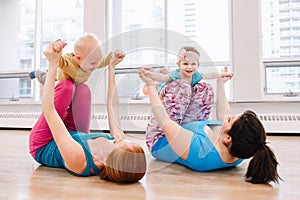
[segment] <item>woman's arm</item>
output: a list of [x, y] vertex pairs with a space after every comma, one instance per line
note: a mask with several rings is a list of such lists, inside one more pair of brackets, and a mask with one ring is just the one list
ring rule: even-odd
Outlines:
[[215, 79], [220, 78], [220, 73], [216, 73], [218, 72], [214, 73], [204, 73], [202, 74], [202, 78], [206, 80], [211, 79]]
[[145, 75], [144, 70], [139, 70], [139, 75], [141, 79], [145, 82], [149, 89], [150, 104], [154, 115], [159, 124], [162, 128], [171, 147], [176, 154], [180, 157], [184, 159], [186, 159], [188, 155], [192, 138], [194, 134], [190, 131], [186, 130], [173, 121], [171, 120], [162, 103], [157, 93], [156, 86], [155, 88], [154, 80], [151, 79]]
[[160, 82], [166, 82], [171, 81], [171, 79], [169, 75], [167, 74], [162, 73], [158, 72], [152, 72], [151, 73], [150, 68], [143, 68], [145, 69], [140, 69], [144, 71], [145, 77], [146, 75], [149, 79], [150, 78], [155, 81]]
[[224, 77], [226, 78], [221, 78], [216, 80], [217, 82], [216, 99], [216, 114], [217, 120], [222, 121], [226, 118], [225, 117], [231, 113], [230, 107], [228, 101], [226, 97], [224, 85], [224, 83], [230, 79], [229, 77]]
[[[216, 117], [219, 121], [223, 122], [226, 117], [231, 114], [230, 106], [226, 97], [224, 85], [225, 82], [231, 79], [230, 77], [224, 77], [226, 78], [222, 78], [215, 80], [217, 81], [216, 96]], [[220, 131], [222, 131], [222, 126], [213, 126], [211, 127], [212, 133], [210, 134], [214, 134], [216, 136], [220, 134]]]
[[120, 57], [117, 57], [113, 56], [108, 67], [108, 86], [107, 101], [108, 121], [111, 134], [116, 140], [116, 142], [125, 138], [124, 132], [121, 128], [120, 116], [119, 111], [119, 100], [115, 77], [115, 69], [114, 71], [115, 66], [121, 62], [124, 58], [124, 56]]
[[86, 160], [84, 152], [80, 144], [75, 141], [71, 136], [57, 112], [54, 105], [54, 96], [55, 80], [58, 64], [60, 58], [61, 52], [55, 52], [53, 49], [53, 43], [51, 43], [45, 51], [44, 54], [49, 61], [49, 67], [47, 76], [44, 87], [44, 91], [48, 91], [43, 93], [42, 104], [42, 110], [47, 122], [49, 126], [54, 139], [63, 158], [65, 162], [66, 167], [70, 170], [76, 173], [81, 173], [84, 168], [85, 168], [86, 164]]
[[233, 77], [233, 73], [226, 72], [222, 72], [220, 73], [210, 73], [202, 74], [202, 78], [207, 80], [210, 79], [216, 79], [223, 78], [227, 78], [231, 79]]

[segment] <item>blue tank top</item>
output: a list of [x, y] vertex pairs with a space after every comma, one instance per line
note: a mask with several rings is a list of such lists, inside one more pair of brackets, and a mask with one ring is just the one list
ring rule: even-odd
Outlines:
[[[82, 132], [72, 131], [70, 133], [73, 139], [79, 143], [83, 148], [86, 157], [87, 163], [87, 165], [83, 172], [79, 174], [77, 174], [68, 170], [71, 174], [78, 176], [87, 176], [96, 175], [100, 173], [100, 170], [95, 166], [87, 141], [90, 139], [92, 139], [100, 137], [104, 137], [108, 139], [108, 140], [112, 140], [115, 139], [111, 136], [107, 134], [101, 133], [93, 133], [87, 134]], [[60, 168], [64, 168], [66, 169], [64, 161], [62, 157], [54, 140], [53, 140], [38, 150], [35, 157], [36, 161], [43, 165], [51, 167]], [[90, 174], [90, 169], [91, 167], [94, 173], [95, 174]]]
[[198, 121], [192, 122], [182, 125], [182, 127], [193, 132], [194, 134], [191, 141], [189, 153], [187, 159], [185, 160], [181, 158], [173, 151], [166, 138], [166, 136], [158, 140], [153, 147], [151, 153], [155, 158], [169, 162], [176, 163], [186, 166], [194, 170], [199, 171], [207, 171], [224, 168], [235, 166], [241, 163], [244, 159], [238, 159], [236, 162], [229, 164], [223, 162], [218, 152], [204, 131], [204, 127], [208, 125], [208, 126], [221, 125], [221, 122], [217, 121], [212, 121], [209, 120], [205, 121]]
[[[202, 74], [198, 71], [197, 70], [195, 74], [193, 74], [192, 79], [192, 84], [191, 82], [192, 88], [196, 84], [202, 80]], [[180, 69], [177, 69], [172, 71], [168, 74], [171, 79], [171, 81], [177, 80], [178, 79], [182, 79], [179, 73]], [[162, 89], [168, 82], [159, 82], [158, 85], [158, 89], [157, 87], [158, 94], [160, 93]]]

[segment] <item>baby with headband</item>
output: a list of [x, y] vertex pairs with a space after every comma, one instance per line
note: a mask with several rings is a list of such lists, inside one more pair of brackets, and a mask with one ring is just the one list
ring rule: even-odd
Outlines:
[[[143, 73], [148, 77], [157, 82], [159, 82], [157, 90], [160, 95], [163, 104], [171, 119], [180, 125], [185, 124], [189, 122], [201, 120], [208, 120], [212, 106], [214, 102], [214, 94], [212, 86], [205, 82], [200, 81], [203, 79], [217, 79], [224, 78], [231, 79], [234, 75], [226, 71], [219, 73], [212, 73], [204, 74], [199, 72], [198, 69], [200, 65], [200, 53], [193, 47], [184, 47], [179, 50], [178, 54], [177, 69], [168, 73], [162, 73], [150, 71], [150, 68], [146, 68], [142, 69]], [[146, 144], [150, 150], [152, 146], [159, 139], [165, 136], [162, 129], [154, 117], [151, 118], [147, 126], [146, 135]]]
[[193, 48], [195, 47], [190, 47], [186, 46], [181, 48], [178, 53], [178, 59], [177, 63], [178, 69], [175, 70], [168, 73], [153, 72], [148, 69], [146, 69], [146, 76], [158, 82], [158, 93], [160, 93], [162, 89], [166, 84], [170, 82], [178, 79], [182, 79], [188, 81], [191, 85], [192, 87], [203, 79], [207, 80], [210, 79], [215, 79], [227, 77], [232, 78], [233, 74], [225, 71], [220, 73], [209, 73], [205, 74], [198, 71], [198, 69], [200, 65], [200, 54], [197, 49]]

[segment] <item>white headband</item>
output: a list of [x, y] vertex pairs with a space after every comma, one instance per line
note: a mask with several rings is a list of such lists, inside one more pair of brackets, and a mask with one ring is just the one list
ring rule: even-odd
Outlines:
[[178, 54], [178, 60], [187, 60], [189, 62], [198, 62], [199, 64], [199, 60], [200, 58], [199, 54], [196, 53], [192, 51], [188, 51], [184, 49], [181, 49]]

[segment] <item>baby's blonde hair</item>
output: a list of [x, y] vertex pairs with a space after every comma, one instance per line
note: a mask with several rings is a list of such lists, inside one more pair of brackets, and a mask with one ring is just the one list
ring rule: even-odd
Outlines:
[[186, 46], [182, 47], [179, 51], [179, 52], [183, 49], [187, 51], [190, 51], [195, 53], [199, 55], [200, 57], [200, 55], [199, 51], [195, 48], [190, 46]]
[[200, 61], [199, 63], [200, 55], [200, 54], [197, 49], [193, 47], [185, 46], [186, 47], [182, 47], [179, 51], [177, 57], [178, 55], [178, 61], [185, 60], [189, 61], [190, 62], [198, 62], [199, 65]]
[[81, 56], [82, 57], [86, 57], [90, 52], [96, 48], [100, 48], [100, 41], [96, 35], [92, 33], [87, 33], [81, 37], [75, 42], [74, 47], [74, 53]]

